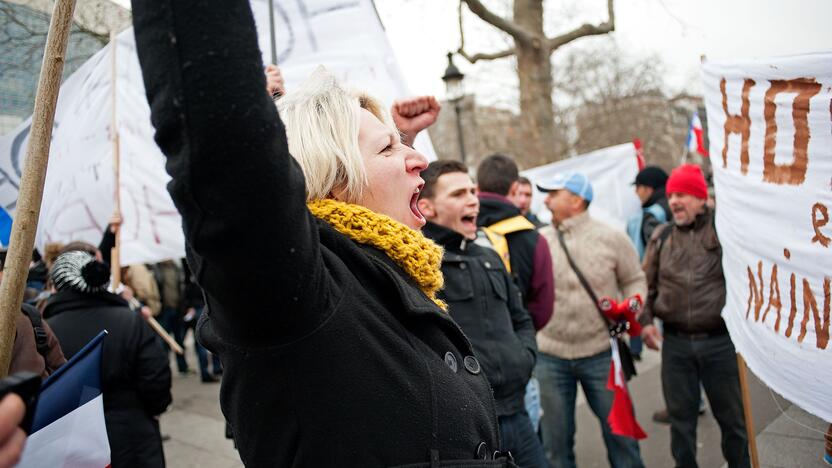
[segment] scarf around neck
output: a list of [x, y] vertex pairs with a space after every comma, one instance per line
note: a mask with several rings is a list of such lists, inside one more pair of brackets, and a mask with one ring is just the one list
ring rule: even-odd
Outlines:
[[447, 308], [446, 304], [435, 296], [443, 285], [443, 277], [440, 269], [443, 250], [421, 233], [402, 224], [385, 215], [380, 214], [361, 206], [330, 199], [308, 201], [308, 208], [314, 216], [330, 224], [334, 229], [348, 237], [355, 242], [372, 246], [382, 251], [411, 277], [423, 293], [443, 310]]

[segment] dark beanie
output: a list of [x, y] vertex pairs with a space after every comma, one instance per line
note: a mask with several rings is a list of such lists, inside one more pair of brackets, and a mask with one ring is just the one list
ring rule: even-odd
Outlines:
[[96, 260], [94, 256], [84, 251], [74, 250], [63, 253], [57, 257], [52, 267], [50, 274], [55, 287], [58, 291], [71, 290], [87, 293], [95, 293], [105, 290], [109, 282], [110, 276], [109, 268], [103, 263]]
[[637, 174], [633, 185], [638, 185], [650, 187], [654, 189], [665, 187], [668, 177], [667, 173], [664, 170], [657, 166], [647, 166]]
[[691, 195], [701, 199], [707, 199], [708, 195], [707, 186], [701, 169], [698, 165], [692, 164], [683, 164], [673, 170], [666, 184], [666, 192], [668, 196], [674, 193], [683, 193]]

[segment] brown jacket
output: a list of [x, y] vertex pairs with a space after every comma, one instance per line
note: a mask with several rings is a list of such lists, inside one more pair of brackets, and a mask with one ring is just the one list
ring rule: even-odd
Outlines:
[[49, 350], [45, 357], [38, 353], [32, 321], [21, 311], [16, 318], [16, 329], [11, 361], [8, 374], [24, 371], [36, 373], [44, 379], [66, 362], [60, 346], [58, 340], [44, 319], [41, 323], [46, 333]]
[[122, 275], [123, 282], [132, 289], [136, 298], [151, 309], [153, 316], [158, 316], [161, 310], [162, 306], [161, 298], [157, 283], [153, 275], [146, 265], [140, 263], [128, 266]]
[[[704, 333], [717, 331], [725, 326], [720, 315], [725, 303], [726, 294], [722, 263], [722, 252], [713, 221], [714, 211], [707, 209], [697, 217], [692, 225], [682, 227], [666, 223], [655, 230], [648, 244], [643, 264], [648, 281], [648, 294], [644, 309], [639, 318], [642, 325], [652, 324], [654, 317], [662, 319], [666, 326], [685, 333]], [[662, 231], [672, 229], [671, 234], [662, 240]], [[662, 247], [657, 255], [658, 245]]]

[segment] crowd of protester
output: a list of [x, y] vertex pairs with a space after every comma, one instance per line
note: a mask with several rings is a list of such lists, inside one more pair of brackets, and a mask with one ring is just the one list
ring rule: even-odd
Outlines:
[[[31, 371], [46, 378], [104, 328], [108, 330], [102, 361], [104, 409], [113, 467], [165, 466], [159, 418], [171, 403], [171, 350], [146, 322], [157, 319], [182, 348], [192, 330], [200, 380], [207, 384], [222, 380], [221, 405], [244, 464], [252, 466], [458, 466], [575, 467], [575, 415], [578, 384], [598, 422], [611, 467], [643, 467], [638, 440], [613, 433], [608, 420], [614, 398], [608, 383], [611, 363], [610, 324], [598, 310], [597, 297], [645, 298], [638, 319], [644, 330], [629, 340], [634, 359], [640, 361], [644, 346], [661, 351], [662, 417], [670, 426], [670, 450], [677, 466], [695, 468], [697, 420], [705, 394], [722, 433], [722, 452], [730, 468], [750, 466], [735, 351], [720, 313], [726, 297], [720, 247], [705, 179], [699, 166], [685, 164], [668, 174], [658, 167], [643, 168], [632, 182], [643, 209], [620, 230], [593, 216], [594, 182], [577, 171], [534, 182], [522, 177], [512, 157], [497, 154], [484, 158], [475, 169], [451, 160], [428, 161], [413, 148], [414, 137], [435, 121], [440, 107], [432, 96], [398, 100], [389, 111], [367, 93], [349, 91], [322, 69], [298, 89], [286, 91], [279, 68], [269, 65], [262, 74], [254, 24], [243, 0], [205, 6], [197, 22], [174, 22], [181, 5], [159, 13], [148, 0], [133, 2], [137, 45], [159, 145], [169, 159], [170, 191], [183, 219], [189, 257], [122, 267], [119, 285], [111, 282], [110, 254], [121, 219], [113, 216], [98, 247], [80, 242], [50, 246], [33, 256], [10, 372]], [[23, 436], [8, 421], [19, 420], [20, 406], [11, 396], [0, 402], [0, 467], [13, 464]], [[534, 191], [544, 198], [549, 217], [529, 211]], [[194, 372], [184, 355], [175, 355], [176, 370], [184, 376]], [[208, 53], [229, 46], [240, 52], [232, 57]], [[208, 29], [218, 32], [210, 37], [196, 33]]]

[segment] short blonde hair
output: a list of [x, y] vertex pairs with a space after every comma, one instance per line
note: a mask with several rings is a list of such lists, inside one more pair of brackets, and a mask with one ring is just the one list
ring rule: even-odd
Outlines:
[[355, 202], [360, 199], [367, 184], [367, 178], [363, 160], [358, 143], [360, 120], [360, 109], [366, 109], [386, 125], [396, 131], [390, 114], [379, 101], [363, 92], [350, 90], [342, 86], [334, 76], [322, 67], [318, 67], [308, 80], [299, 87], [291, 91], [277, 101], [277, 108], [286, 128], [289, 150], [301, 167], [306, 180], [307, 200], [325, 199], [331, 196], [335, 191], [348, 202]]

